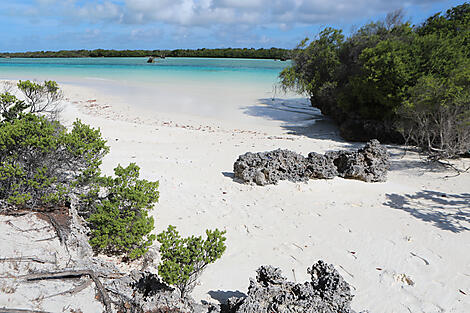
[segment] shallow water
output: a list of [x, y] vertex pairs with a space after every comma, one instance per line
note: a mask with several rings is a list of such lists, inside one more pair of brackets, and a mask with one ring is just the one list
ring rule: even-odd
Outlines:
[[112, 97], [112, 104], [116, 105], [117, 101], [131, 108], [140, 110], [143, 115], [149, 112], [174, 113], [256, 124], [270, 118], [260, 118], [252, 109], [265, 99], [281, 96], [279, 89], [275, 86], [278, 81], [278, 75], [290, 62], [285, 62], [261, 59], [184, 58], [175, 58], [157, 59], [155, 64], [147, 64], [147, 58], [14, 58], [10, 59], [0, 59], [0, 79], [56, 80], [60, 85], [72, 85], [94, 90], [99, 94]]
[[204, 58], [176, 58], [156, 59], [156, 63], [148, 64], [146, 58], [14, 58], [10, 59], [0, 59], [0, 79], [53, 79], [63, 81], [78, 79], [130, 81], [154, 83], [171, 81], [226, 82], [245, 84], [271, 85], [275, 83], [280, 71], [290, 63], [271, 60]]

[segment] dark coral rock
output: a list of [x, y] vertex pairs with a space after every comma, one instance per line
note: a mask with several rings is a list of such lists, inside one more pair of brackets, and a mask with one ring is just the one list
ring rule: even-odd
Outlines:
[[281, 180], [287, 180], [295, 182], [307, 181], [309, 179], [329, 179], [339, 176], [345, 178], [362, 180], [368, 182], [382, 182], [386, 180], [386, 176], [389, 166], [389, 156], [385, 147], [381, 146], [377, 140], [370, 140], [363, 148], [356, 151], [331, 151], [323, 155], [312, 152], [306, 158], [299, 154], [288, 150], [276, 150], [268, 152], [254, 153], [248, 152], [238, 158], [234, 165], [234, 176], [242, 181], [246, 183], [254, 183], [259, 185], [276, 184]]
[[289, 180], [294, 182], [305, 181], [308, 179], [305, 175], [306, 165], [305, 158], [301, 155], [291, 151], [278, 149], [273, 151], [258, 153], [253, 153], [249, 152], [240, 156], [234, 165], [234, 169], [235, 177], [240, 179], [244, 182], [251, 183], [255, 183], [259, 185], [276, 184], [281, 180]]
[[306, 271], [311, 275], [311, 282], [313, 289], [317, 291], [324, 302], [328, 303], [331, 308], [333, 308], [333, 312], [347, 312], [353, 297], [350, 292], [350, 288], [348, 284], [334, 268], [334, 267], [320, 260]]
[[344, 178], [356, 179], [368, 182], [382, 182], [386, 180], [386, 175], [389, 168], [389, 155], [386, 149], [376, 140], [371, 140], [361, 149], [355, 152], [339, 151], [327, 152], [326, 157], [333, 161], [340, 176]]
[[283, 284], [286, 280], [286, 278], [282, 276], [282, 271], [278, 268], [277, 268], [270, 266], [262, 266], [256, 271], [257, 275], [256, 281], [266, 286], [271, 285], [278, 285]]
[[332, 266], [327, 264], [322, 261], [319, 261], [307, 270], [311, 275], [311, 281], [303, 284], [297, 284], [287, 281], [286, 278], [282, 277], [280, 269], [269, 266], [262, 266], [257, 272], [257, 281], [251, 279], [247, 297], [238, 299], [233, 299], [229, 302], [230, 312], [239, 313], [266, 313], [270, 312], [295, 313], [354, 313], [350, 307], [350, 303], [353, 297], [351, 294], [349, 286]]
[[338, 172], [334, 163], [333, 164], [333, 160], [323, 155], [314, 152], [310, 152], [307, 158], [307, 174], [309, 178], [324, 179], [331, 179], [338, 176]]
[[113, 280], [110, 285], [114, 290], [118, 290], [120, 295], [119, 300], [115, 303], [124, 302], [120, 307], [120, 312], [145, 313], [185, 313], [189, 312], [194, 313], [215, 313], [220, 312], [220, 306], [212, 303], [198, 303], [190, 297], [182, 298], [171, 288], [165, 284], [154, 274], [147, 272], [132, 271], [129, 275]]

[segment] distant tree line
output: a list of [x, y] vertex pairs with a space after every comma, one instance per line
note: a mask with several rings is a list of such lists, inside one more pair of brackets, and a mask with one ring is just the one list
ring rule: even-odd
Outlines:
[[281, 83], [284, 88], [306, 94], [313, 105], [338, 122], [342, 136], [348, 140], [363, 141], [373, 138], [388, 142], [408, 142], [418, 146], [436, 158], [453, 157], [467, 153], [470, 149], [470, 5], [468, 2], [450, 9], [445, 14], [439, 13], [428, 18], [424, 23], [415, 26], [403, 21], [402, 13], [398, 11], [388, 15], [385, 20], [365, 25], [346, 38], [340, 29], [324, 28], [313, 41], [303, 40], [293, 52], [292, 64], [280, 74]]
[[162, 57], [198, 57], [221, 58], [242, 58], [265, 59], [288, 59], [290, 50], [272, 47], [268, 49], [241, 48], [199, 49], [194, 50], [190, 49], [162, 50], [107, 50], [103, 49], [87, 50], [71, 50], [49, 51], [19, 52], [8, 52], [0, 53], [0, 57], [23, 58], [56, 58], [61, 57], [68, 58], [91, 57], [147, 57], [151, 56]]

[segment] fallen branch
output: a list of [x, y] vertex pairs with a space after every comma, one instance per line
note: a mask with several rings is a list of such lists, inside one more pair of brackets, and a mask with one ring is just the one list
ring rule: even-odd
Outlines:
[[55, 294], [44, 297], [43, 299], [50, 298], [63, 295], [70, 294], [72, 295], [80, 292], [90, 286], [92, 282], [92, 280], [88, 279], [86, 281], [79, 285], [69, 290]]
[[441, 165], [447, 168], [449, 168], [455, 171], [456, 173], [456, 174], [452, 176], [448, 175], [443, 178], [451, 178], [456, 177], [460, 175], [469, 171], [470, 169], [470, 167], [462, 169], [457, 167], [449, 162], [445, 162], [441, 160], [438, 160], [434, 162], [436, 162]]
[[25, 232], [38, 231], [48, 228], [50, 228], [50, 226], [45, 226], [40, 228], [36, 228], [28, 229], [24, 230], [19, 227], [15, 225], [9, 220], [5, 222], [5, 223], [10, 226], [21, 232]]
[[22, 211], [16, 212], [11, 209], [7, 209], [9, 208], [5, 209], [2, 209], [1, 212], [2, 215], [15, 216], [13, 217], [23, 216], [31, 213], [31, 211]]
[[23, 313], [27, 312], [28, 313], [51, 313], [49, 312], [41, 311], [25, 309], [16, 309], [0, 308], [0, 313]]
[[54, 262], [49, 261], [40, 259], [35, 257], [15, 257], [13, 258], [0, 258], [0, 262], [35, 262], [43, 264], [47, 263], [54, 264]]
[[93, 271], [89, 270], [67, 270], [69, 271], [52, 272], [42, 273], [38, 273], [21, 276], [21, 278], [25, 279], [28, 281], [41, 280], [54, 279], [73, 278], [85, 276], [89, 276], [94, 282], [100, 294], [100, 298], [104, 305], [107, 313], [112, 313], [111, 301], [109, 296], [106, 291], [101, 282]]
[[52, 240], [56, 238], [57, 238], [57, 236], [53, 236], [53, 237], [44, 238], [44, 239], [35, 240], [35, 242], [40, 242]]

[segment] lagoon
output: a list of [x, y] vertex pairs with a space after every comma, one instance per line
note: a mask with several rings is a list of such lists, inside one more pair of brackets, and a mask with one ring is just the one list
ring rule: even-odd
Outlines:
[[173, 113], [222, 120], [228, 120], [246, 123], [263, 123], [264, 119], [253, 120], [253, 116], [245, 114], [247, 110], [258, 105], [260, 101], [281, 95], [276, 85], [279, 73], [291, 62], [260, 59], [186, 58], [173, 58], [157, 59], [156, 63], [148, 64], [146, 58], [12, 58], [10, 59], [0, 59], [0, 79], [15, 80], [56, 80], [62, 87], [71, 86], [88, 88], [87, 93], [106, 99], [108, 105], [116, 106], [120, 104], [130, 108], [140, 110], [141, 114], [154, 113]]
[[70, 78], [118, 80], [124, 81], [128, 80], [150, 82], [158, 82], [167, 81], [172, 79], [206, 81], [219, 81], [238, 83], [272, 84], [276, 82], [279, 72], [288, 65], [289, 61], [285, 62], [262, 59], [233, 59], [211, 58], [176, 58], [156, 59], [156, 63], [148, 64], [146, 58], [12, 58], [10, 59], [0, 59], [0, 79], [7, 79], [15, 78], [20, 79], [50, 79], [65, 80]]

